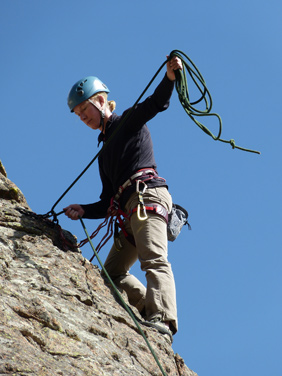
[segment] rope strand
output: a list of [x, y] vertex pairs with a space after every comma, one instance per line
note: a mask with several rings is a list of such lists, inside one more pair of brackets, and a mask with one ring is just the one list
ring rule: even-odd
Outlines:
[[[181, 104], [185, 111], [197, 126], [216, 141], [220, 141], [226, 143], [230, 143], [233, 149], [236, 148], [245, 151], [260, 154], [260, 152], [255, 150], [245, 148], [235, 145], [235, 141], [232, 139], [228, 141], [220, 138], [222, 130], [222, 121], [220, 116], [216, 113], [212, 113], [212, 98], [203, 77], [196, 66], [186, 54], [178, 50], [173, 50], [170, 55], [170, 59], [174, 56], [178, 57], [182, 60], [183, 66], [183, 71], [179, 70], [175, 71], [176, 79], [175, 87]], [[212, 116], [217, 118], [219, 122], [219, 129], [217, 137], [202, 123], [195, 119], [196, 116]], [[199, 99], [194, 102], [190, 102], [186, 70], [201, 95]], [[200, 110], [194, 106], [202, 102], [203, 100], [205, 104], [205, 110]], [[188, 61], [188, 62], [183, 58], [185, 57]]]

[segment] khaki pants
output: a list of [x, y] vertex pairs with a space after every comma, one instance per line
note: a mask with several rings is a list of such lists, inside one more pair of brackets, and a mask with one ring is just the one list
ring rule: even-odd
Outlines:
[[[147, 212], [148, 218], [143, 221], [139, 220], [136, 212], [132, 215], [130, 221], [126, 220], [125, 223], [126, 232], [134, 236], [136, 247], [126, 240], [124, 235], [121, 231], [119, 236], [122, 247], [118, 252], [113, 244], [105, 263], [105, 267], [108, 273], [116, 285], [121, 288], [127, 293], [130, 304], [134, 306], [141, 312], [145, 312], [145, 317], [148, 321], [158, 316], [162, 321], [169, 321], [174, 334], [177, 330], [177, 316], [175, 284], [171, 266], [167, 259], [167, 225], [165, 220], [157, 214]], [[152, 203], [156, 203], [160, 204], [170, 212], [172, 205], [172, 200], [168, 190], [164, 187], [158, 187], [145, 190], [144, 201], [145, 205]], [[146, 274], [147, 288], [135, 277], [129, 273], [130, 268], [137, 260], [138, 258], [141, 264], [141, 268]], [[125, 208], [125, 212], [128, 213], [138, 205], [138, 195], [135, 193], [130, 196]]]

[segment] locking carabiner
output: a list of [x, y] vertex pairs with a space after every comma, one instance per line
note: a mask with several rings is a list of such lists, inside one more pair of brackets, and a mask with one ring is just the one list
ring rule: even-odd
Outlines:
[[[137, 215], [138, 219], [142, 221], [146, 220], [148, 218], [145, 205], [144, 204], [143, 195], [147, 187], [147, 186], [144, 181], [138, 180], [136, 182], [136, 190], [138, 193], [138, 198]], [[140, 190], [140, 184], [141, 182], [144, 186], [142, 190]], [[141, 210], [143, 214], [141, 215]]]

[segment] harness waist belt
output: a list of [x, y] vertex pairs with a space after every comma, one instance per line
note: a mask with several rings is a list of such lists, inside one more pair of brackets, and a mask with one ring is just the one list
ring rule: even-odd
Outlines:
[[152, 168], [145, 168], [138, 171], [128, 179], [126, 180], [124, 184], [120, 186], [114, 198], [115, 201], [118, 201], [124, 190], [140, 179], [142, 182], [143, 178], [146, 182], [146, 180], [150, 180], [153, 178], [157, 178], [161, 179], [165, 181], [165, 179], [159, 177], [155, 170]]

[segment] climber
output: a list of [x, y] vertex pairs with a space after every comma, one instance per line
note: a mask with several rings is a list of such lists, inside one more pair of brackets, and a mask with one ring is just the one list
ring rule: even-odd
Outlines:
[[[182, 63], [180, 58], [174, 56], [166, 63], [166, 74], [152, 95], [136, 106], [131, 114], [124, 124], [114, 136], [109, 145], [99, 156], [99, 170], [102, 183], [102, 191], [99, 201], [92, 204], [73, 204], [64, 208], [65, 214], [74, 221], [80, 217], [92, 219], [106, 218], [110, 211], [112, 215], [123, 213], [123, 225], [109, 253], [104, 265], [107, 272], [115, 284], [126, 292], [128, 296], [129, 303], [137, 308], [144, 320], [144, 324], [153, 327], [171, 339], [178, 329], [175, 285], [173, 273], [167, 258], [167, 215], [172, 209], [172, 200], [165, 179], [159, 177], [156, 171], [156, 165], [150, 133], [146, 123], [159, 113], [167, 109], [173, 91], [175, 78], [175, 70], [182, 69]], [[90, 76], [77, 82], [71, 89], [68, 96], [68, 106], [89, 128], [99, 130], [98, 143], [107, 142], [128, 111], [119, 116], [114, 111], [116, 105], [114, 101], [108, 101], [109, 88], [96, 77]], [[141, 268], [146, 274], [147, 288], [138, 279], [129, 273], [131, 266], [139, 259]], [[155, 210], [151, 211], [152, 206]]]

